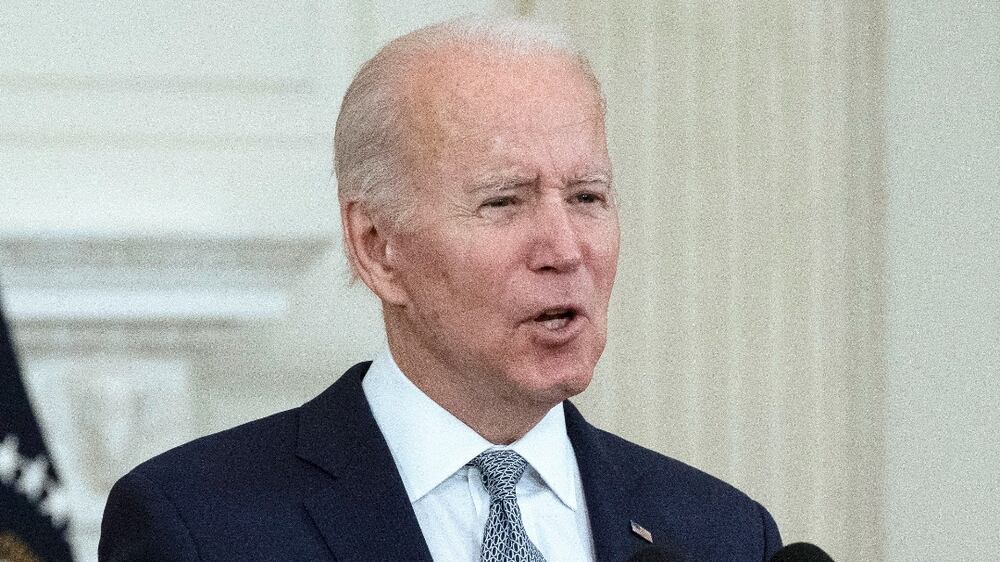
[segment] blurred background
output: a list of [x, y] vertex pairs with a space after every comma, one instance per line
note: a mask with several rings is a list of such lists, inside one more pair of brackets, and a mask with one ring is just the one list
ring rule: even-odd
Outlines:
[[576, 400], [592, 422], [728, 480], [768, 506], [788, 541], [814, 541], [840, 560], [985, 560], [1000, 552], [1000, 188], [1000, 5], [995, 2], [659, 0], [264, 1], [6, 0], [0, 8], [0, 284], [25, 380], [68, 496], [71, 539], [79, 561], [94, 561], [104, 498], [114, 480], [141, 461], [184, 440], [303, 403], [384, 344], [378, 304], [362, 285], [349, 285], [331, 171], [332, 130], [341, 96], [358, 66], [389, 39], [425, 24], [465, 13], [516, 15], [556, 22], [574, 35], [591, 58], [608, 98], [609, 139], [622, 204], [623, 248], [608, 347], [592, 387]]

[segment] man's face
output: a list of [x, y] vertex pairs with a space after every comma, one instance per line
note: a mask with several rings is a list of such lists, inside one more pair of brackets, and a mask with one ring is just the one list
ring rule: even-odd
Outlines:
[[617, 266], [619, 231], [601, 108], [593, 88], [573, 62], [559, 56], [495, 57], [485, 62], [478, 55], [451, 52], [409, 81], [410, 123], [405, 135], [414, 208], [409, 221], [392, 234], [387, 246], [402, 294], [403, 336], [397, 340], [407, 360], [479, 396], [552, 404], [586, 389], [606, 341], [607, 308]]

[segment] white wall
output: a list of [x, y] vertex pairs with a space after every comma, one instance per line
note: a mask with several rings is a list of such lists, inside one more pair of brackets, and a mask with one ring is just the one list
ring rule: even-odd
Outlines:
[[886, 437], [886, 559], [892, 561], [931, 560], [994, 560], [1000, 550], [1000, 3], [969, 1], [940, 2], [890, 1], [886, 120], [888, 206], [888, 366]]
[[134, 236], [191, 234], [201, 236], [316, 236], [337, 232], [336, 196], [328, 186], [333, 127], [341, 95], [360, 63], [387, 39], [420, 25], [469, 12], [497, 11], [505, 4], [490, 0], [395, 2], [217, 0], [183, 3], [119, 0], [68, 2], [49, 0], [7, 0], [0, 5], [0, 100], [0, 170], [0, 191], [4, 212], [2, 233], [88, 234]]
[[[98, 2], [12, 1], [0, 5], [0, 34], [5, 38], [0, 60], [3, 101], [0, 112], [5, 131], [0, 142], [0, 193], [4, 200], [4, 233], [91, 234], [113, 236], [266, 234], [292, 236], [330, 231], [334, 200], [324, 182], [328, 165], [329, 128], [330, 72], [315, 56], [315, 45], [326, 41], [319, 23], [326, 11], [305, 1], [295, 8], [268, 2], [205, 2], [185, 4], [107, 0]], [[333, 38], [343, 37], [346, 23], [328, 30]]]

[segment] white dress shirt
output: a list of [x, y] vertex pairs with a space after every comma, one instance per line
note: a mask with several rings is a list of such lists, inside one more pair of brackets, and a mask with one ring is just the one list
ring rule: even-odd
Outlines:
[[[492, 444], [428, 397], [400, 371], [389, 351], [385, 350], [373, 362], [362, 382], [363, 389], [376, 421], [387, 442], [431, 555], [437, 561], [478, 561], [489, 508], [489, 497], [482, 483], [479, 470], [465, 465], [486, 449], [507, 447]], [[509, 446], [527, 460], [528, 466], [516, 489], [518, 503], [527, 534], [549, 562], [594, 560], [593, 543], [578, 465], [566, 432], [563, 408], [560, 404], [550, 410], [542, 420], [523, 437]]]

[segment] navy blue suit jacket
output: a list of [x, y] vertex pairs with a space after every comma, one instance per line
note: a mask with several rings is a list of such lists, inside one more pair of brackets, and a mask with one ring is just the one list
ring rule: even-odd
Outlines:
[[[432, 560], [387, 445], [364, 398], [361, 382], [369, 363], [356, 365], [318, 397], [300, 407], [187, 443], [140, 465], [115, 484], [105, 509], [99, 553], [101, 561], [275, 561]], [[694, 561], [766, 561], [781, 545], [775, 521], [761, 505], [714, 477], [589, 425], [569, 402], [565, 406], [567, 428], [580, 468], [597, 556], [600, 561], [623, 561], [647, 543], [630, 529], [632, 520], [651, 532], [653, 541]]]

